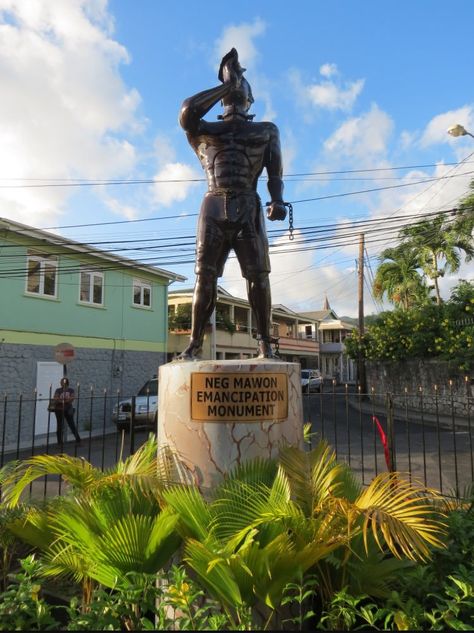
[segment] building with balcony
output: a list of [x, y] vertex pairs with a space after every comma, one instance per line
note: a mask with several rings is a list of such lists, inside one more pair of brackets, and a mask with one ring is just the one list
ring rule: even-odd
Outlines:
[[[235, 297], [218, 285], [217, 299], [215, 315], [209, 324], [205, 335], [203, 347], [203, 358], [230, 359], [242, 359], [254, 357], [258, 351], [255, 336], [256, 332], [252, 322], [252, 312], [248, 300]], [[304, 368], [319, 368], [319, 344], [317, 336], [306, 336], [306, 328], [316, 331], [318, 322], [309, 317], [304, 317], [282, 305], [275, 305], [272, 309], [272, 334], [278, 341], [275, 347], [283, 360], [290, 362], [299, 362]], [[170, 361], [185, 348], [189, 339], [191, 323], [191, 306], [193, 289], [171, 291], [168, 296], [169, 336], [168, 357]]]
[[312, 331], [309, 324], [305, 326], [307, 336], [317, 336], [319, 343], [320, 369], [324, 379], [345, 383], [356, 381], [356, 370], [354, 361], [348, 357], [345, 351], [344, 341], [354, 328], [354, 326], [341, 320], [330, 306], [326, 296], [322, 310], [305, 312], [300, 314], [300, 318], [311, 318], [317, 323], [317, 327]]

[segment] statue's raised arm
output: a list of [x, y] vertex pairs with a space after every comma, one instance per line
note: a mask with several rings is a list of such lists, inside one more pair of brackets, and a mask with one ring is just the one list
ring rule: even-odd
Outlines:
[[236, 49], [232, 49], [223, 59], [221, 63], [218, 76], [222, 83], [215, 87], [200, 92], [184, 100], [179, 117], [179, 121], [182, 128], [187, 132], [194, 133], [198, 132], [199, 124], [201, 120], [213, 106], [230, 95], [235, 90], [239, 91], [240, 86], [245, 69], [240, 66]]

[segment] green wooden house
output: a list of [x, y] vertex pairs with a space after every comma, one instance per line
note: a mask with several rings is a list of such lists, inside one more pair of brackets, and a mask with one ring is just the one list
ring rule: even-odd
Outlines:
[[[71, 385], [79, 385], [82, 390], [93, 388], [96, 394], [106, 389], [108, 393], [134, 394], [143, 383], [158, 371], [159, 365], [166, 361], [168, 329], [168, 287], [171, 282], [185, 280], [181, 275], [134, 261], [52, 233], [0, 218], [0, 396], [9, 398], [9, 412], [13, 397], [23, 394], [22, 434], [44, 434], [47, 414], [45, 403], [39, 405], [35, 414], [27, 415], [28, 403], [35, 392], [41, 400], [46, 399], [50, 386], [56, 387], [63, 372], [63, 365], [55, 361], [55, 349], [58, 344], [67, 343], [74, 348], [74, 360], [66, 366]], [[2, 431], [7, 443], [15, 433], [18, 425], [9, 423]]]

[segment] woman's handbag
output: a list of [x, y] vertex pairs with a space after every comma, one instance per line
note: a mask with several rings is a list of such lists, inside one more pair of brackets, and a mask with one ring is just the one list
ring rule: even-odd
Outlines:
[[49, 403], [47, 408], [48, 412], [56, 412], [57, 408], [59, 403], [56, 400], [52, 399], [49, 402]]

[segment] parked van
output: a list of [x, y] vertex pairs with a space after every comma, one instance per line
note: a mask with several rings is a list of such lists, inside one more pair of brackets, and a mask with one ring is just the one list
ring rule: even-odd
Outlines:
[[302, 369], [301, 372], [301, 384], [303, 393], [320, 392], [323, 380], [320, 371], [317, 369]]
[[[146, 426], [152, 428], [156, 431], [157, 427], [158, 399], [158, 381], [157, 377], [153, 377], [152, 379], [148, 380], [138, 392], [135, 398], [135, 405], [134, 426]], [[117, 430], [129, 430], [130, 426], [132, 407], [132, 397], [119, 402], [113, 407], [112, 416], [112, 420], [117, 426]]]

